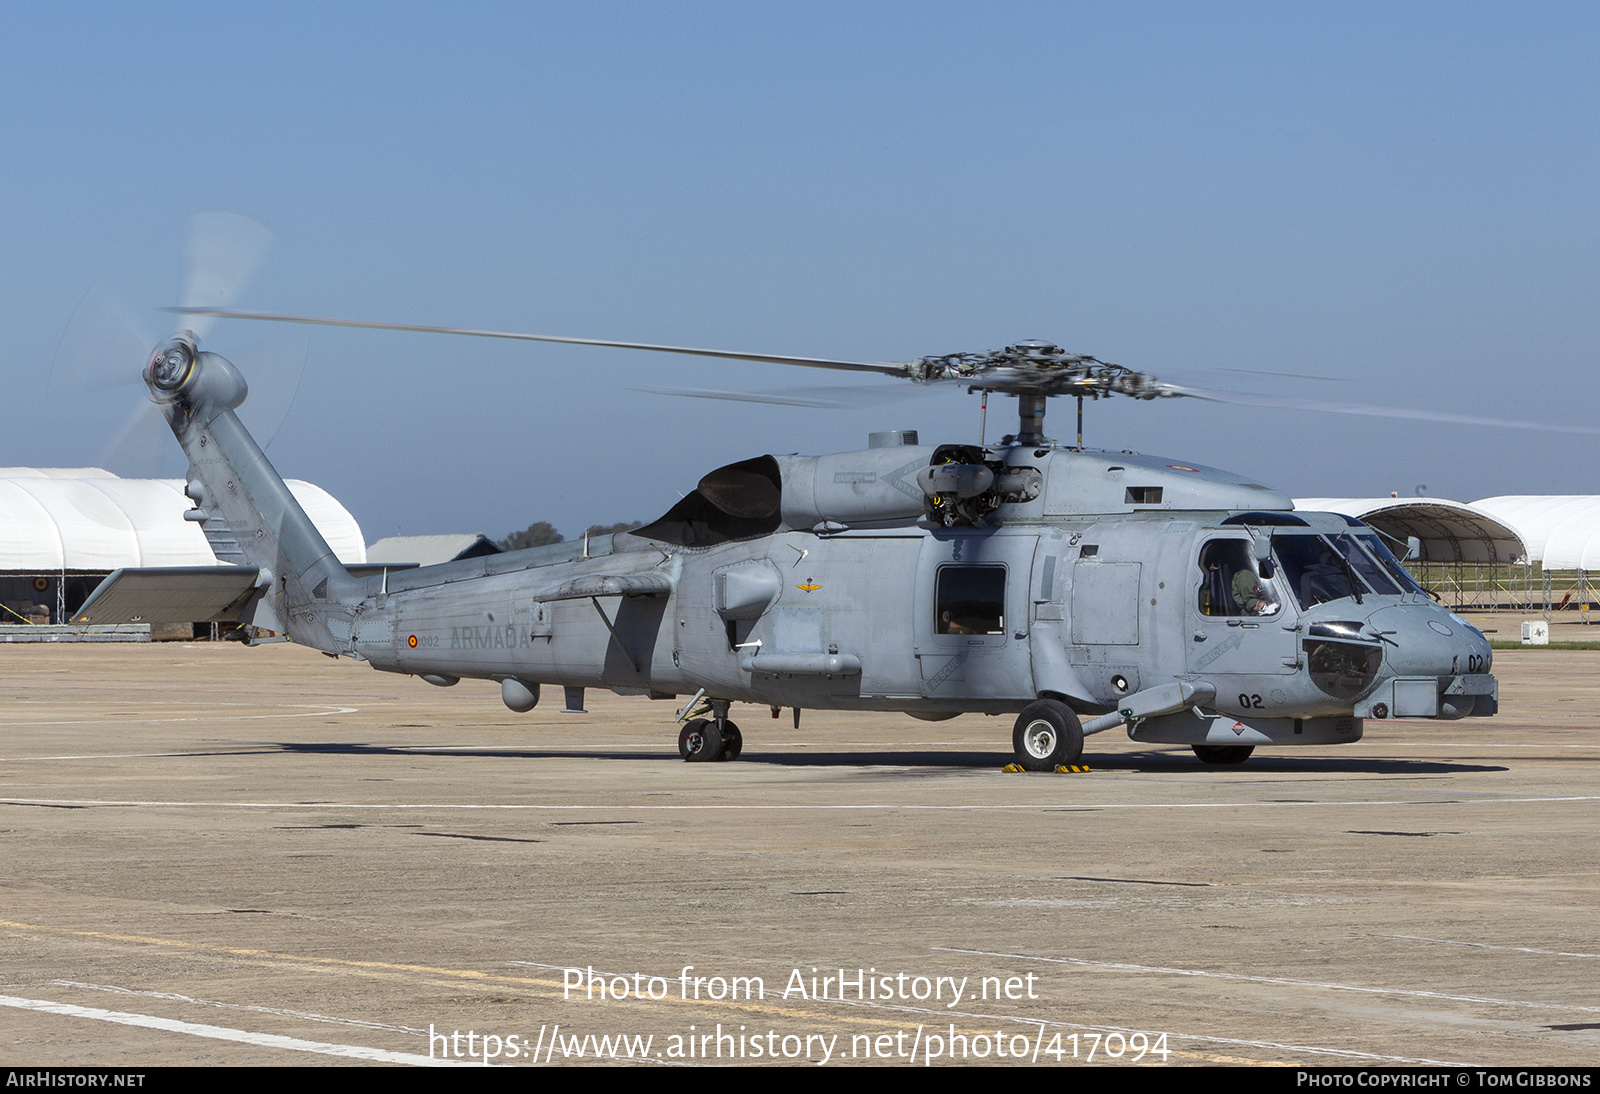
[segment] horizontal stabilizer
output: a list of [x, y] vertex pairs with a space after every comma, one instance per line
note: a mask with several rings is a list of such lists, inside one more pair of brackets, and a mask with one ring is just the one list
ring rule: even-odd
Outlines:
[[256, 587], [260, 571], [253, 567], [223, 566], [124, 568], [114, 571], [98, 586], [71, 620], [78, 624], [234, 622]]
[[627, 575], [594, 575], [577, 578], [548, 589], [541, 589], [534, 596], [541, 601], [552, 601], [614, 596], [640, 596], [671, 593], [672, 579], [663, 573]]

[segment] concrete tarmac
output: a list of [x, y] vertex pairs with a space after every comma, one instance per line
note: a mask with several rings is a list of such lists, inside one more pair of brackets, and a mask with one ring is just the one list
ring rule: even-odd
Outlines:
[[806, 713], [798, 730], [764, 708], [735, 707], [746, 747], [739, 762], [689, 766], [677, 760], [672, 703], [589, 693], [587, 715], [562, 715], [558, 689], [526, 716], [505, 710], [493, 685], [470, 681], [446, 690], [293, 647], [201, 644], [6, 648], [0, 661], [0, 841], [0, 1042], [9, 1065], [307, 1065], [483, 1059], [516, 1067], [590, 1063], [1016, 1064], [1594, 1065], [1600, 1058], [1600, 732], [1600, 651], [1497, 651], [1503, 714], [1460, 722], [1368, 724], [1367, 740], [1343, 747], [1261, 750], [1243, 767], [1205, 767], [1186, 750], [1136, 746], [1117, 730], [1089, 740], [1087, 775], [1006, 775], [1012, 719], [969, 716], [934, 725], [891, 715]]

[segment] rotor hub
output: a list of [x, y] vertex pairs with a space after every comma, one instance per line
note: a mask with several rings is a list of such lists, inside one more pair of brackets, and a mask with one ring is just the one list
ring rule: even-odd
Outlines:
[[1174, 393], [1152, 376], [1082, 354], [1069, 352], [1045, 340], [1028, 340], [986, 353], [960, 353], [919, 359], [911, 370], [915, 379], [965, 381], [975, 390], [1042, 396], [1071, 395], [1095, 398], [1119, 394], [1147, 400]]
[[197, 358], [196, 346], [191, 335], [186, 331], [180, 333], [157, 348], [145, 370], [146, 382], [159, 394], [171, 395], [177, 392], [191, 378]]

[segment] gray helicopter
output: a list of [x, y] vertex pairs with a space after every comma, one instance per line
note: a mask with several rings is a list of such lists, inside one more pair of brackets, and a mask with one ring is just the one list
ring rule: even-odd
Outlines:
[[[737, 759], [744, 745], [733, 704], [815, 709], [895, 712], [934, 722], [968, 712], [1013, 716], [1016, 764], [1036, 772], [1076, 764], [1087, 736], [1123, 726], [1134, 742], [1186, 745], [1206, 764], [1242, 763], [1257, 745], [1323, 745], [1360, 740], [1366, 719], [1483, 717], [1498, 711], [1491, 648], [1481, 632], [1432, 601], [1371, 527], [1343, 515], [1295, 511], [1288, 496], [1229, 472], [1158, 457], [1084, 450], [1080, 439], [1083, 398], [1212, 396], [1043, 342], [901, 363], [855, 362], [547, 336], [188, 308], [192, 314], [609, 346], [883, 374], [1018, 398], [1018, 430], [995, 444], [920, 444], [913, 433], [874, 434], [867, 450], [823, 456], [763, 455], [715, 469], [657, 520], [632, 532], [363, 577], [342, 566], [235, 414], [248, 389], [238, 369], [181, 330], [153, 352], [142, 378], [189, 459], [187, 519], [198, 522], [225, 568], [114, 572], [79, 609], [78, 622], [239, 619], [257, 636], [273, 635], [444, 687], [468, 678], [496, 681], [510, 710], [531, 711], [545, 685], [562, 686], [567, 710], [581, 711], [587, 687], [664, 699], [692, 698], [677, 713], [679, 754], [689, 762]], [[1080, 443], [1058, 444], [1043, 433], [1048, 399], [1078, 399]]]

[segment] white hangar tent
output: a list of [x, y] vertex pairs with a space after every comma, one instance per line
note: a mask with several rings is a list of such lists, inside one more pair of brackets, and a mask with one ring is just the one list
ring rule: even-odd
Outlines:
[[1295, 499], [1296, 509], [1339, 513], [1363, 520], [1384, 536], [1392, 550], [1403, 559], [1408, 537], [1418, 537], [1422, 548], [1421, 561], [1429, 563], [1472, 563], [1503, 566], [1522, 561], [1528, 554], [1526, 543], [1517, 529], [1481, 506], [1434, 498], [1389, 498], [1334, 498]]
[[1519, 529], [1528, 547], [1530, 560], [1539, 563], [1544, 570], [1566, 571], [1571, 570], [1600, 571], [1600, 495], [1512, 495], [1487, 498], [1474, 503], [1476, 507]]
[[1517, 528], [1528, 546], [1530, 564], [1525, 579], [1527, 589], [1521, 600], [1530, 606], [1576, 609], [1587, 623], [1591, 611], [1600, 608], [1600, 591], [1589, 575], [1600, 570], [1600, 495], [1514, 495], [1485, 498], [1473, 504]]
[[[40, 469], [0, 467], [0, 616], [7, 622], [63, 622], [105, 576], [117, 568], [220, 565], [198, 525], [182, 518], [192, 504], [183, 492], [184, 480], [124, 479], [97, 468]], [[322, 488], [299, 480], [287, 480], [290, 489], [341, 561], [348, 565], [366, 562], [364, 539], [354, 517]]]

